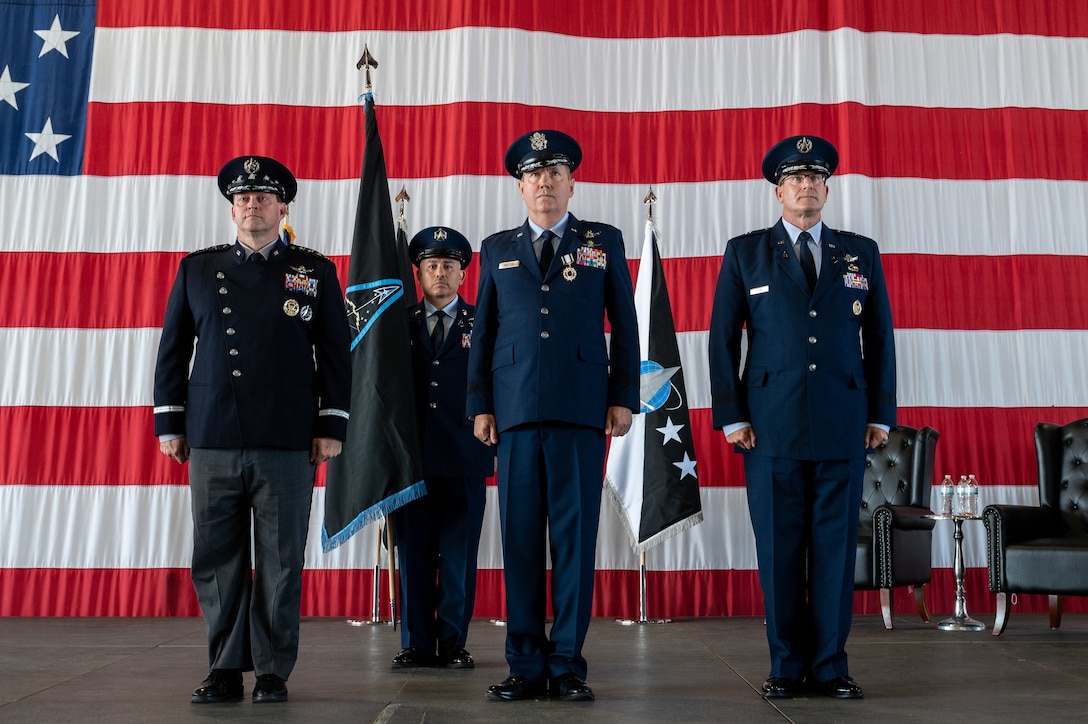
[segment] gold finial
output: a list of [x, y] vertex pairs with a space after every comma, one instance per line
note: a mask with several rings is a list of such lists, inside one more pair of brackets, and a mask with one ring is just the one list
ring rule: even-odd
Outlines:
[[364, 45], [364, 51], [356, 66], [358, 70], [365, 68], [365, 93], [372, 93], [372, 86], [370, 72], [371, 68], [377, 68], [379, 64], [370, 53], [367, 45]]
[[648, 219], [653, 219], [653, 204], [658, 200], [654, 193], [651, 185], [647, 194], [643, 202], [648, 208]]
[[412, 200], [406, 191], [406, 189], [402, 184], [402, 188], [395, 198], [394, 200], [399, 203], [399, 218], [404, 220], [405, 204]]

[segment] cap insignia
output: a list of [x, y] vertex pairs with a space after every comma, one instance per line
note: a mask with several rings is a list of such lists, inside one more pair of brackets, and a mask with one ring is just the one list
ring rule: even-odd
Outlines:
[[807, 137], [803, 137], [797, 141], [796, 146], [797, 150], [801, 153], [808, 153], [812, 150], [813, 144], [811, 140]]
[[542, 132], [534, 132], [530, 138], [530, 146], [535, 151], [544, 151], [547, 147], [547, 138]]
[[243, 167], [247, 174], [253, 175], [257, 173], [260, 169], [260, 164], [256, 159], [251, 157], [243, 163]]
[[437, 228], [432, 237], [437, 241], [446, 241], [447, 237], [447, 232], [442, 228]]

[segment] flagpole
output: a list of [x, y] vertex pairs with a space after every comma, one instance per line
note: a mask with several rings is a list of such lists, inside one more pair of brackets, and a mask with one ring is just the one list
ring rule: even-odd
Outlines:
[[376, 527], [375, 554], [375, 562], [372, 575], [372, 614], [369, 620], [353, 618], [346, 619], [348, 624], [354, 626], [362, 626], [384, 624], [380, 617], [380, 580], [381, 560], [382, 538], [381, 526]]
[[[671, 619], [648, 619], [647, 592], [646, 559], [646, 551], [642, 550], [639, 555], [639, 619], [616, 619], [616, 622], [622, 625], [632, 625], [663, 624], [672, 623]], [[647, 218], [652, 225], [653, 221], [653, 206], [657, 199], [651, 185], [643, 202], [648, 207]]]
[[663, 619], [648, 619], [647, 610], [646, 553], [644, 550], [640, 555], [639, 580], [639, 619], [625, 619], [619, 618], [615, 619], [616, 623], [627, 626], [636, 625], [653, 625], [668, 624], [673, 621], [667, 618]]
[[385, 519], [386, 523], [385, 527], [386, 535], [386, 547], [388, 554], [388, 578], [389, 598], [391, 614], [391, 620], [390, 622], [395, 632], [397, 625], [396, 578], [396, 561], [394, 553], [395, 545], [395, 539], [393, 525], [393, 518], [387, 515]]

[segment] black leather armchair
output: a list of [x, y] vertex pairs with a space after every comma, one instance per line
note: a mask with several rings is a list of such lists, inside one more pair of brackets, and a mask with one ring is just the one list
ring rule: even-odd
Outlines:
[[886, 629], [893, 629], [893, 589], [905, 585], [914, 585], [914, 597], [917, 611], [924, 623], [930, 620], [925, 598], [925, 585], [930, 582], [932, 571], [932, 533], [935, 523], [930, 506], [935, 450], [940, 433], [928, 426], [920, 429], [901, 426], [890, 431], [889, 440], [868, 457], [860, 512], [854, 590], [879, 590], [882, 615]]
[[990, 590], [996, 594], [996, 618], [992, 634], [1000, 635], [1007, 624], [1010, 612], [1007, 599], [1009, 593], [1044, 594], [1049, 596], [1050, 628], [1059, 628], [1061, 619], [1061, 597], [1065, 595], [1088, 595], [1088, 417], [1062, 426], [1051, 423], [1039, 423], [1033, 428], [1038, 468], [1039, 506], [988, 505], [982, 513], [987, 536], [988, 575]]

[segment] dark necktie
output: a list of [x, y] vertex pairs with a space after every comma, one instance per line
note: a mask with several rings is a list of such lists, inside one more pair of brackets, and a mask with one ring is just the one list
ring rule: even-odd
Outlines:
[[803, 231], [798, 237], [798, 255], [801, 267], [807, 280], [810, 294], [812, 293], [816, 284], [817, 276], [814, 260], [809, 244], [813, 237], [807, 231]]
[[437, 353], [443, 341], [445, 332], [444, 327], [444, 318], [447, 316], [443, 310], [437, 310], [431, 315], [434, 321], [434, 325], [430, 337], [433, 348]]
[[554, 250], [552, 240], [556, 235], [550, 230], [546, 230], [538, 237], [542, 243], [539, 262], [542, 275], [546, 275], [554, 256]]
[[254, 263], [260, 263], [265, 261], [265, 258], [262, 253], [258, 252], [254, 252], [248, 257], [248, 261]]

